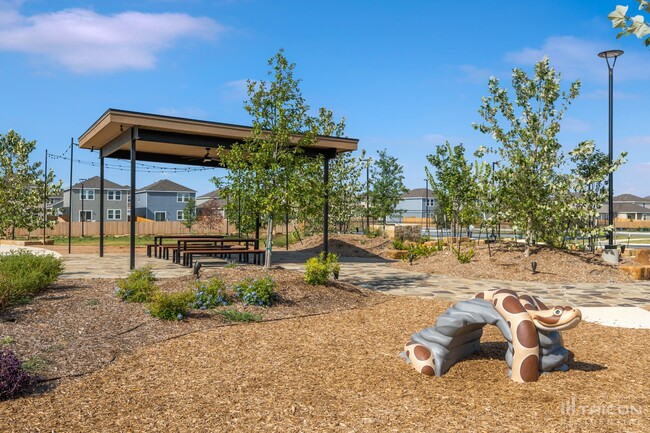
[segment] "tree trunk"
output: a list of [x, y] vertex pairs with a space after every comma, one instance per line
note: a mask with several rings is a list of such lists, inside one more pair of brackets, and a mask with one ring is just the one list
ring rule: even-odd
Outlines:
[[524, 255], [526, 258], [530, 256], [530, 247], [532, 244], [533, 233], [531, 229], [529, 227], [526, 231], [525, 246], [525, 251]]
[[273, 223], [273, 215], [269, 214], [268, 220], [267, 231], [266, 245], [265, 258], [265, 263], [264, 268], [269, 269], [271, 265], [272, 247]]

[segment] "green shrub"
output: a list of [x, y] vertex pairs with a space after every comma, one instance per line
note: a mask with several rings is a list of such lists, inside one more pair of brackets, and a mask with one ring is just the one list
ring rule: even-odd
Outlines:
[[324, 251], [317, 257], [310, 258], [306, 263], [305, 282], [311, 285], [320, 285], [325, 284], [328, 280], [330, 275], [334, 275], [337, 279], [340, 271], [340, 266], [337, 255], [333, 253], [329, 253], [326, 258]]
[[225, 283], [217, 277], [212, 277], [207, 283], [199, 281], [195, 282], [194, 297], [192, 308], [203, 310], [209, 309], [230, 304], [230, 298], [226, 292], [227, 288]]
[[470, 248], [465, 252], [464, 253], [461, 249], [457, 249], [452, 246], [451, 249], [455, 254], [459, 262], [459, 263], [464, 264], [470, 263], [471, 260], [475, 253], [473, 249], [474, 248]]
[[148, 265], [132, 270], [128, 277], [124, 279], [119, 279], [116, 284], [115, 293], [117, 297], [127, 302], [150, 302], [158, 291], [155, 281], [155, 275], [153, 274], [151, 266]]
[[246, 322], [256, 322], [261, 320], [261, 316], [253, 314], [249, 312], [241, 312], [234, 309], [228, 309], [217, 311], [217, 314], [222, 316], [229, 321]]
[[24, 250], [18, 250], [4, 255], [0, 255], [0, 308], [11, 303], [31, 297], [44, 289], [49, 285], [57, 280], [63, 270], [63, 264], [61, 259], [48, 255], [36, 255]]
[[237, 296], [243, 303], [248, 305], [267, 306], [272, 303], [274, 296], [275, 282], [269, 275], [255, 280], [249, 277], [246, 278], [235, 285], [234, 289]]
[[425, 245], [424, 242], [421, 241], [414, 245], [409, 245], [406, 249], [408, 253], [404, 260], [416, 260], [420, 258], [430, 257], [431, 255], [435, 254], [438, 250], [437, 246], [434, 245], [430, 246]]
[[407, 250], [407, 247], [402, 238], [395, 238], [393, 241], [392, 245], [394, 249], [399, 250]]
[[152, 301], [149, 306], [149, 314], [154, 317], [164, 320], [182, 320], [187, 314], [189, 308], [194, 299], [194, 293], [190, 291], [184, 291], [182, 292], [168, 293], [158, 292], [154, 295]]
[[368, 229], [366, 232], [366, 237], [371, 238], [376, 238], [381, 236], [382, 234], [382, 233], [381, 229], [377, 228], [378, 229]]

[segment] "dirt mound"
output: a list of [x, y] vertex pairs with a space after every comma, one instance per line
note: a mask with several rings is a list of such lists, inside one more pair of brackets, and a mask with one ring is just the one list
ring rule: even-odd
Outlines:
[[[363, 235], [349, 234], [334, 234], [329, 236], [329, 250], [337, 254], [341, 257], [357, 257], [374, 258], [383, 257], [385, 250], [391, 246], [392, 242], [390, 239], [381, 237], [373, 238], [369, 238]], [[298, 243], [290, 245], [290, 250], [294, 251], [309, 252], [318, 255], [323, 249], [323, 235], [314, 235], [307, 237]]]

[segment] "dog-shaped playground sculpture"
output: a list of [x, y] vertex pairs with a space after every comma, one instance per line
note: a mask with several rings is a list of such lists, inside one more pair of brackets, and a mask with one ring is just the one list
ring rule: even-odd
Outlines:
[[519, 382], [533, 382], [538, 380], [540, 373], [555, 371], [566, 371], [569, 351], [563, 347], [563, 341], [560, 331], [570, 329], [578, 325], [582, 318], [580, 310], [570, 307], [556, 306], [551, 309], [536, 297], [528, 295], [518, 295], [515, 291], [507, 289], [496, 289], [479, 293], [473, 299], [457, 303], [437, 319], [436, 325], [413, 334], [405, 346], [402, 355], [418, 372], [430, 376], [440, 376], [458, 361], [480, 350], [480, 340], [485, 324], [497, 325], [508, 342], [506, 360], [512, 380]]

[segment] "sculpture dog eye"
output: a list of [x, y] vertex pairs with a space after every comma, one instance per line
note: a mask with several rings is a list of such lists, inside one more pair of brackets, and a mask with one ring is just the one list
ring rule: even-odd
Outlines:
[[553, 315], [560, 315], [562, 314], [564, 310], [560, 308], [556, 308], [553, 313], [555, 314]]

